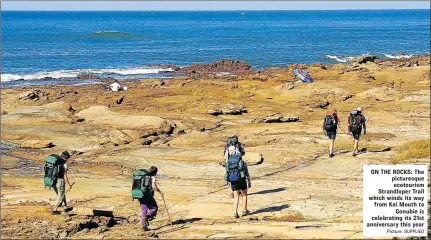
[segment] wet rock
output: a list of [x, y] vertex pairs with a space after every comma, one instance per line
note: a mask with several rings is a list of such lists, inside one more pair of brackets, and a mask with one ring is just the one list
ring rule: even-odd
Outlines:
[[89, 74], [84, 74], [80, 75], [76, 78], [82, 80], [97, 79], [98, 77], [97, 75]]
[[244, 61], [228, 60], [223, 59], [223, 60], [218, 61], [208, 64], [196, 64], [183, 68], [182, 71], [184, 71], [186, 75], [207, 75], [211, 74], [215, 77], [216, 74], [224, 73], [237, 74], [249, 73], [251, 67], [248, 63]]
[[355, 63], [362, 64], [368, 62], [374, 62], [377, 58], [378, 60], [378, 57], [373, 55], [364, 55], [366, 56], [361, 56], [353, 58], [351, 61], [351, 63]]
[[43, 93], [39, 90], [33, 90], [35, 91], [25, 92], [18, 98], [21, 100], [29, 100], [38, 101], [40, 98], [42, 94]]
[[280, 114], [274, 114], [269, 116], [261, 118], [257, 118], [252, 121], [255, 123], [282, 123], [291, 122], [295, 122], [299, 121], [299, 117], [284, 117]]

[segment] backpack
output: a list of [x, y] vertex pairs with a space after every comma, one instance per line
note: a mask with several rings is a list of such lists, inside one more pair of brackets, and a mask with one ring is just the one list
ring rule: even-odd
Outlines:
[[[229, 149], [229, 147], [233, 147], [235, 148], [235, 152], [237, 153], [241, 153], [240, 144], [238, 140], [238, 137], [234, 136], [232, 137], [228, 137], [227, 139], [226, 148], [225, 146], [225, 151]], [[228, 154], [229, 156], [233, 154]]]
[[332, 132], [336, 131], [337, 127], [337, 120], [330, 115], [327, 115], [324, 120], [324, 122], [323, 126], [324, 130], [329, 131], [327, 132]]
[[225, 180], [231, 182], [235, 182], [245, 178], [245, 164], [242, 158], [242, 157], [241, 153], [235, 153], [234, 155], [230, 156], [229, 155], [228, 161], [226, 165], [226, 169]]
[[355, 111], [351, 111], [350, 114], [348, 121], [349, 127], [349, 131], [352, 132], [357, 132], [361, 130], [362, 128], [362, 122], [363, 120], [362, 116], [359, 111], [353, 110]]
[[62, 159], [60, 156], [56, 155], [52, 154], [54, 155], [50, 155], [45, 159], [44, 174], [45, 172], [44, 179], [44, 183], [45, 189], [47, 186], [50, 190], [52, 188], [51, 187], [55, 186], [60, 170], [60, 168], [63, 164]]
[[152, 196], [154, 195], [154, 191], [152, 187], [151, 176], [149, 171], [144, 169], [138, 169], [133, 172], [132, 194], [132, 199], [141, 199], [146, 196]]

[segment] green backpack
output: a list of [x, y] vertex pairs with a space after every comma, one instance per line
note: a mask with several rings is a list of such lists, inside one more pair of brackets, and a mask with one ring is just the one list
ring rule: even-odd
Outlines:
[[154, 195], [154, 191], [152, 187], [151, 176], [149, 171], [144, 169], [138, 169], [133, 172], [132, 196], [132, 199], [141, 199], [146, 196], [152, 196]]
[[47, 186], [50, 190], [56, 183], [62, 162], [62, 158], [60, 156], [56, 155], [52, 154], [54, 155], [49, 155], [45, 160], [44, 172], [45, 172], [44, 179], [44, 183], [45, 189]]

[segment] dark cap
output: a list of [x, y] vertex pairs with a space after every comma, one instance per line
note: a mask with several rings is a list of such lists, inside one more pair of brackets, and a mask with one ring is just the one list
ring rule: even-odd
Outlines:
[[62, 152], [61, 156], [62, 158], [66, 158], [69, 159], [70, 158], [70, 154], [66, 151], [65, 151], [63, 152]]

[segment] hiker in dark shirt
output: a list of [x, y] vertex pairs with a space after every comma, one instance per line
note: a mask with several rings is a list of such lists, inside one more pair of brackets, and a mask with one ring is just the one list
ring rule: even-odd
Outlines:
[[59, 165], [59, 170], [57, 179], [55, 185], [52, 187], [57, 195], [57, 199], [56, 204], [53, 210], [53, 212], [57, 212], [57, 208], [63, 206], [63, 212], [68, 212], [71, 208], [68, 207], [65, 192], [66, 194], [65, 184], [67, 184], [70, 190], [71, 186], [68, 177], [67, 172], [68, 168], [67, 164], [67, 160], [70, 158], [70, 154], [66, 151], [60, 155], [61, 157]]
[[358, 107], [357, 109], [350, 112], [349, 121], [348, 120], [349, 126], [349, 131], [352, 135], [354, 139], [354, 145], [353, 156], [356, 156], [359, 152], [358, 148], [360, 136], [362, 132], [362, 128], [364, 131], [364, 135], [366, 135], [366, 119], [362, 112], [363, 112], [363, 108], [362, 107]]
[[329, 158], [331, 158], [335, 156], [333, 152], [334, 152], [334, 141], [335, 141], [338, 129], [343, 130], [341, 131], [345, 132], [341, 127], [340, 123], [340, 119], [337, 114], [337, 110], [333, 109], [335, 110], [329, 111], [324, 120], [323, 127], [326, 136], [330, 139], [329, 154]]

